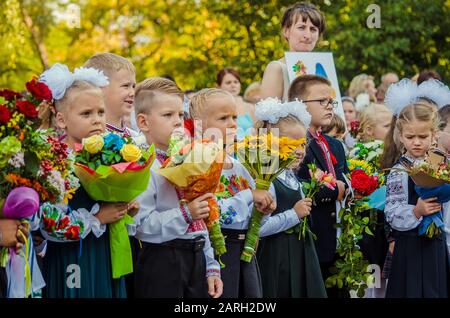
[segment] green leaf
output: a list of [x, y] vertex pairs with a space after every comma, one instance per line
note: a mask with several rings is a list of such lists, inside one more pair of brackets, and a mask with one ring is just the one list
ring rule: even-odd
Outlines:
[[36, 175], [39, 170], [39, 162], [40, 162], [36, 154], [37, 153], [27, 151], [24, 155], [25, 169], [31, 173], [32, 175]]
[[370, 229], [369, 227], [365, 227], [365, 232], [368, 234], [373, 236], [374, 235]]

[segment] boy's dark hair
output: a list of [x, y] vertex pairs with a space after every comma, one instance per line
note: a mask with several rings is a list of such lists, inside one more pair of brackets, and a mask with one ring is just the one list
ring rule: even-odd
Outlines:
[[316, 75], [311, 75], [303, 75], [296, 78], [291, 84], [289, 89], [288, 96], [289, 101], [293, 101], [297, 98], [303, 100], [308, 95], [310, 86], [317, 84], [323, 84], [331, 86], [331, 82], [327, 79], [323, 77]]

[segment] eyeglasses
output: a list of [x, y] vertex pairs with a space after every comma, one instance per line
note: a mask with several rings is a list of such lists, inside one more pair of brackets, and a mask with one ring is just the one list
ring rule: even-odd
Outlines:
[[338, 101], [333, 99], [324, 98], [324, 99], [306, 100], [302, 101], [305, 102], [319, 102], [321, 106], [323, 106], [325, 108], [329, 105], [331, 104], [333, 108], [336, 108], [338, 105]]

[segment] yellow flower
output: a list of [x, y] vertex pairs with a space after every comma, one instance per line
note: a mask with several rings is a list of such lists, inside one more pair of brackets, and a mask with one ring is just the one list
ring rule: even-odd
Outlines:
[[125, 161], [126, 160], [128, 162], [135, 162], [139, 160], [142, 156], [142, 152], [141, 151], [137, 146], [130, 144], [125, 144], [120, 151], [121, 154]]
[[99, 135], [93, 135], [93, 136], [83, 139], [83, 148], [91, 154], [95, 154], [101, 151], [104, 145], [104, 140], [102, 139], [104, 138]]
[[279, 140], [279, 144], [280, 158], [284, 160], [285, 160], [291, 155], [298, 149], [303, 147], [305, 143], [305, 139], [304, 138], [295, 140], [287, 137], [281, 137]]

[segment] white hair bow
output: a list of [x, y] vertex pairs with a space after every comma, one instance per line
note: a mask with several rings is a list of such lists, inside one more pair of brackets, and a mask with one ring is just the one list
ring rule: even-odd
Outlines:
[[310, 124], [311, 120], [311, 116], [306, 109], [306, 105], [301, 101], [297, 99], [295, 101], [282, 103], [278, 98], [269, 97], [257, 103], [255, 109], [255, 116], [258, 120], [270, 122], [272, 124], [276, 124], [280, 119], [291, 115], [297, 118], [308, 128]]
[[104, 75], [102, 71], [92, 68], [86, 68], [84, 67], [76, 68], [72, 74], [65, 64], [56, 63], [52, 67], [41, 74], [39, 81], [44, 83], [48, 86], [52, 93], [53, 100], [59, 100], [63, 98], [67, 89], [76, 81], [86, 81], [98, 87], [103, 87], [109, 84], [108, 78]]
[[416, 102], [421, 98], [427, 98], [432, 101], [440, 108], [447, 104], [450, 104], [450, 89], [443, 83], [435, 79], [432, 79], [422, 82], [419, 86], [415, 81], [405, 78], [398, 82], [390, 85], [386, 93], [384, 103], [397, 117], [403, 109], [403, 108], [412, 103]]

